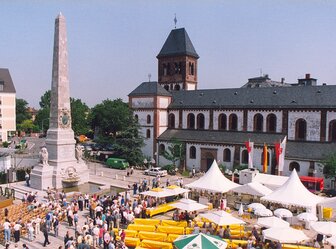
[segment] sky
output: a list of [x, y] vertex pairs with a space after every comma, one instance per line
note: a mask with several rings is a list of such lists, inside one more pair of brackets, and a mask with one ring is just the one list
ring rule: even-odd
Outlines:
[[177, 17], [177, 28], [185, 27], [200, 58], [198, 62], [198, 89], [237, 88], [245, 84], [249, 78], [267, 74], [274, 80], [285, 78], [286, 82], [295, 83], [307, 73], [318, 79], [318, 83], [336, 84], [336, 1], [320, 0], [234, 0], [230, 1], [218, 0], [133, 0], [76, 0], [2, 0], [0, 4], [1, 27], [0, 44], [0, 68], [9, 68], [17, 93], [17, 98], [25, 99], [32, 107], [38, 108], [40, 98], [51, 86], [54, 21], [60, 11], [66, 17], [68, 41], [70, 97], [83, 100], [90, 108], [106, 99], [122, 98], [124, 102], [128, 100], [128, 94], [151, 75], [151, 81], [157, 81], [157, 61], [156, 57], [170, 32], [174, 27], [174, 13]]

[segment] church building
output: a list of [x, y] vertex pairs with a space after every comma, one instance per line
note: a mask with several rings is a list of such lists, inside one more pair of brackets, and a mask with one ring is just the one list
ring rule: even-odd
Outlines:
[[274, 144], [287, 138], [284, 168], [282, 174], [288, 176], [295, 167], [299, 175], [323, 176], [321, 161], [332, 153], [336, 153], [336, 85], [317, 85], [317, 81], [308, 74], [304, 78], [293, 84], [285, 83], [283, 79], [276, 81], [271, 80], [268, 75], [249, 79], [247, 83], [243, 83], [241, 88], [219, 89], [202, 89], [198, 84], [198, 61], [199, 57], [185, 29], [179, 28], [171, 31], [161, 50], [157, 56], [158, 62], [158, 82], [143, 82], [129, 94], [129, 103], [141, 127], [145, 140], [143, 151], [145, 155], [154, 159], [157, 165], [163, 166], [171, 163], [161, 155], [174, 141], [179, 141], [184, 144], [185, 161], [183, 162], [189, 170], [193, 167], [198, 171], [207, 171], [214, 159], [227, 168], [232, 169], [234, 165], [248, 165], [248, 153], [244, 142], [249, 141], [254, 142], [253, 166], [261, 171], [263, 163], [263, 148], [266, 143], [268, 150], [268, 174], [277, 174]]

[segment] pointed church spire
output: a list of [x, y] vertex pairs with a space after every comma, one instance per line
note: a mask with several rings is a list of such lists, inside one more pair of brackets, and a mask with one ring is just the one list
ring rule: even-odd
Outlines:
[[175, 14], [174, 22], [175, 24], [175, 30], [176, 28], [177, 20], [176, 16], [176, 12]]

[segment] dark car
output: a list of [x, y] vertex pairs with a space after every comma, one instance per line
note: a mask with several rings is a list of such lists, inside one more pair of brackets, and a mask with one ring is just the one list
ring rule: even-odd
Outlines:
[[103, 150], [103, 146], [101, 144], [95, 143], [97, 144], [92, 144], [91, 148], [92, 146], [92, 150], [97, 151]]

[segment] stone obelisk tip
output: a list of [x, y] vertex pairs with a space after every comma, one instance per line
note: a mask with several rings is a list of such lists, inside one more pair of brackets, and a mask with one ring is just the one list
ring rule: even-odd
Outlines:
[[64, 18], [63, 14], [61, 13], [63, 12], [59, 12], [58, 17], [57, 15], [57, 19], [62, 18]]

